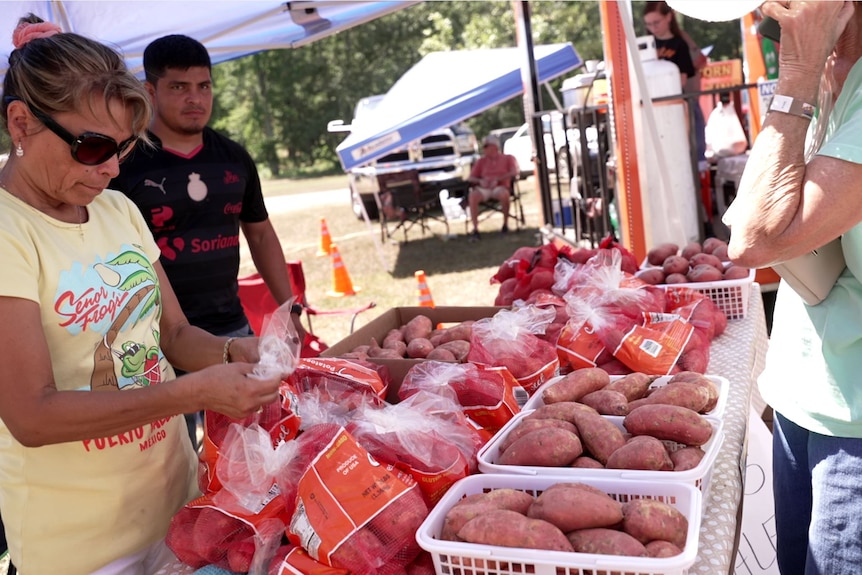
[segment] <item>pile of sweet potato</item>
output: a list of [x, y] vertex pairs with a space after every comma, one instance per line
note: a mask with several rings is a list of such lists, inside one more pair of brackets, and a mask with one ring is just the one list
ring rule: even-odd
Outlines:
[[[505, 435], [495, 439], [497, 446], [496, 464], [535, 467], [556, 467], [624, 469], [658, 471], [682, 471], [697, 468], [705, 454], [702, 446], [711, 439], [714, 431], [712, 423], [694, 409], [662, 400], [637, 404], [623, 413], [622, 427], [586, 403], [583, 399], [606, 390], [625, 397], [628, 392], [632, 398], [648, 388], [651, 378], [642, 374], [633, 374], [611, 383], [606, 373], [596, 367], [574, 371], [556, 385], [547, 388], [542, 392], [545, 404], [520, 417]], [[684, 373], [679, 381], [672, 381], [659, 390], [686, 385], [665, 396], [672, 402], [685, 395], [703, 395], [695, 388], [712, 388], [718, 398], [713, 382], [699, 374]]]
[[750, 276], [750, 269], [731, 264], [727, 255], [727, 242], [716, 238], [707, 238], [703, 243], [691, 242], [681, 249], [675, 243], [664, 243], [649, 250], [645, 267], [639, 270], [635, 275], [646, 283], [654, 285], [663, 284], [697, 283], [744, 279]]
[[340, 357], [365, 360], [371, 358], [402, 359], [426, 359], [444, 361], [465, 362], [469, 351], [473, 320], [468, 320], [452, 326], [436, 328], [429, 317], [420, 314], [408, 321], [405, 325], [391, 329], [380, 343], [373, 337], [369, 343], [359, 345]]
[[669, 557], [681, 554], [687, 540], [688, 520], [682, 512], [668, 503], [654, 499], [633, 499], [623, 504], [596, 487], [580, 482], [555, 483], [536, 496], [518, 489], [504, 488], [466, 496], [446, 512], [440, 536], [444, 540], [518, 548], [642, 557]]

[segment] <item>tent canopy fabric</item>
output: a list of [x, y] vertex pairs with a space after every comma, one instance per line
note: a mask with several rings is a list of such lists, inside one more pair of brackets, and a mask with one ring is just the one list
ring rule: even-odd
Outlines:
[[0, 13], [0, 82], [4, 76], [13, 47], [11, 43], [12, 33], [20, 18], [30, 13], [59, 25], [64, 31], [78, 33], [117, 48], [124, 56], [130, 69], [141, 78], [143, 50], [153, 39], [170, 34], [185, 34], [202, 42], [207, 48], [214, 64], [269, 49], [294, 48], [415, 4], [419, 0], [354, 1], [332, 0], [295, 0], [291, 1], [261, 0], [228, 1], [224, 0], [98, 0], [90, 1], [70, 0], [4, 1]]
[[[370, 162], [410, 143], [438, 129], [458, 123], [523, 93], [522, 62], [525, 58], [522, 48], [492, 49], [436, 52], [427, 55], [401, 77], [392, 87], [376, 107], [336, 149], [343, 168], [347, 171]], [[580, 66], [583, 62], [570, 43], [535, 46], [533, 50], [539, 83], [546, 82]]]

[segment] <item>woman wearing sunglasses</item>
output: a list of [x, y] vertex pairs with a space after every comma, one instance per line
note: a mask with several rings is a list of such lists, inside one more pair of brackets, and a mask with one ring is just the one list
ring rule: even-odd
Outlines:
[[[120, 193], [103, 189], [119, 171], [119, 164], [144, 135], [152, 115], [148, 95], [115, 51], [78, 35], [66, 33], [32, 15], [22, 19], [13, 37], [14, 44], [3, 86], [2, 118], [14, 148], [0, 175], [0, 318], [0, 508], [13, 562], [22, 573], [107, 574], [150, 574], [174, 559], [162, 542], [172, 515], [196, 493], [196, 461], [181, 414], [209, 408], [232, 417], [244, 417], [277, 398], [279, 379], [261, 380], [248, 377], [258, 359], [256, 339], [218, 338], [188, 324], [158, 261], [159, 250], [137, 208]], [[175, 379], [173, 365], [191, 373]]]

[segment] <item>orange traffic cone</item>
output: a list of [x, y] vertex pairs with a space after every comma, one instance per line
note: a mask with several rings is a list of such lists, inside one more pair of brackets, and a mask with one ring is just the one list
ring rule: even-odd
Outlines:
[[424, 270], [419, 270], [414, 273], [417, 281], [417, 294], [420, 307], [435, 307], [435, 305], [429, 288], [427, 284], [426, 276]]
[[354, 288], [336, 245], [330, 244], [331, 251], [332, 271], [332, 288], [327, 295], [334, 297], [339, 297], [351, 295], [355, 295], [362, 288]]
[[321, 217], [320, 220], [321, 229], [320, 234], [320, 241], [319, 248], [316, 254], [318, 256], [331, 255], [332, 245], [331, 237], [326, 223], [325, 218]]

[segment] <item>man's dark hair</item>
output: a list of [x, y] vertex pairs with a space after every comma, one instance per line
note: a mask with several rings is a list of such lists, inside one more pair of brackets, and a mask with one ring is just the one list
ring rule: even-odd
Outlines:
[[164, 76], [167, 69], [171, 68], [186, 70], [191, 67], [200, 67], [204, 66], [211, 70], [212, 68], [210, 57], [204, 45], [193, 38], [183, 35], [169, 35], [157, 39], [150, 43], [144, 51], [143, 62], [146, 80], [155, 86], [158, 79]]

